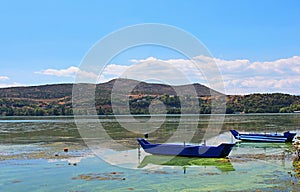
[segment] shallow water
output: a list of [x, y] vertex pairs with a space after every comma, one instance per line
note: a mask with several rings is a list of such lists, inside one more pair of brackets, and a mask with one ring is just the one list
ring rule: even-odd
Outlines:
[[[98, 157], [100, 153], [90, 150], [84, 141], [91, 138], [81, 138], [73, 117], [0, 117], [0, 191], [127, 191], [254, 191], [258, 190], [265, 191], [300, 191], [299, 181], [294, 172], [292, 164], [294, 156], [291, 144], [255, 143], [238, 143], [233, 149], [228, 159], [165, 158], [164, 156], [153, 156], [138, 149], [135, 139], [141, 133], [134, 133], [130, 130], [125, 131], [123, 126], [130, 125], [139, 126], [131, 119], [124, 116], [119, 118], [109, 117], [81, 117], [93, 130], [93, 124], [99, 120], [103, 127], [118, 144], [114, 146], [108, 145], [100, 139], [102, 149], [107, 157], [112, 157], [116, 154], [119, 161], [110, 160], [117, 165], [112, 165]], [[224, 122], [213, 122], [223, 124], [220, 134], [205, 142], [230, 142], [234, 139], [227, 131], [232, 128], [246, 132], [281, 132], [287, 130], [299, 132], [299, 114], [265, 114], [263, 115], [234, 115], [226, 116]], [[178, 124], [181, 119], [177, 116], [170, 116], [165, 119], [161, 117], [152, 118], [152, 126], [146, 127], [149, 131], [150, 140], [154, 142], [164, 142], [178, 130]], [[209, 116], [203, 115], [196, 122], [194, 118], [187, 118], [182, 122], [186, 132], [194, 134], [191, 143], [202, 143], [205, 128], [208, 124]], [[146, 122], [148, 117], [139, 116], [134, 119]], [[197, 124], [197, 130], [190, 130], [189, 126]], [[122, 150], [119, 145], [125, 146], [126, 150]], [[174, 138], [181, 142], [181, 137]], [[64, 148], [68, 148], [68, 152], [64, 152]]]

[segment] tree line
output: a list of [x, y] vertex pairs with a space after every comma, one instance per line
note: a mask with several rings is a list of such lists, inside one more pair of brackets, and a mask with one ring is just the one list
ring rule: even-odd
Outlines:
[[[212, 102], [212, 98], [208, 97], [190, 97], [192, 96], [179, 97], [175, 95], [168, 95], [148, 95], [130, 96], [123, 101], [122, 98], [113, 102], [121, 104], [114, 111], [111, 106], [112, 105], [110, 97], [101, 95], [96, 97], [95, 102], [96, 111], [98, 115], [112, 115], [125, 114], [127, 109], [126, 107], [122, 107], [124, 103], [129, 101], [129, 109], [131, 114], [178, 114], [182, 113], [187, 114], [209, 114], [212, 112], [212, 108], [218, 108], [219, 106], [211, 106], [216, 104]], [[253, 94], [242, 96], [237, 95], [231, 96], [226, 96], [226, 111], [220, 113], [232, 114], [237, 113], [289, 113], [297, 111], [300, 111], [300, 96], [288, 95], [290, 94], [273, 93], [275, 94]], [[58, 99], [44, 100], [24, 99], [0, 98], [0, 115], [5, 116], [48, 116], [80, 114], [88, 114], [84, 109], [77, 109], [73, 111], [71, 96]]]

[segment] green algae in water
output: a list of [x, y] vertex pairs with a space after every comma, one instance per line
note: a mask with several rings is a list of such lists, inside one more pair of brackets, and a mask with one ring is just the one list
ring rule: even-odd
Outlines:
[[76, 177], [72, 177], [72, 180], [84, 180], [88, 181], [101, 180], [126, 180], [126, 178], [121, 176], [125, 173], [121, 172], [111, 172], [109, 173], [93, 173], [85, 174], [81, 174]]
[[230, 159], [226, 158], [211, 158], [183, 157], [179, 157], [181, 156], [170, 158], [169, 156], [155, 155], [149, 155], [144, 157], [144, 158], [138, 167], [139, 168], [143, 168], [147, 166], [149, 164], [159, 165], [170, 166], [179, 166], [185, 168], [183, 167], [192, 166], [213, 166], [222, 171], [234, 171], [234, 166], [230, 163]]

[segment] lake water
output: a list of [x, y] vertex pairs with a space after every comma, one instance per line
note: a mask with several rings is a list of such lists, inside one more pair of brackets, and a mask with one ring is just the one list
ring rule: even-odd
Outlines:
[[[295, 156], [291, 144], [257, 143], [237, 143], [227, 159], [206, 159], [177, 157], [172, 159], [167, 157], [150, 155], [139, 149], [136, 141], [136, 137], [142, 137], [144, 132], [149, 132], [149, 141], [158, 142], [177, 142], [206, 143], [230, 142], [234, 141], [229, 132], [230, 128], [245, 132], [273, 132], [294, 131], [300, 134], [300, 114], [252, 114], [250, 115], [228, 115], [224, 119], [213, 118], [213, 123], [208, 115], [180, 117], [176, 116], [156, 116], [151, 118], [144, 116], [129, 117], [125, 116], [115, 117], [81, 117], [76, 119], [77, 125], [73, 117], [0, 117], [0, 191], [156, 191], [300, 191], [299, 180], [295, 173], [292, 163]], [[207, 126], [220, 127], [212, 134], [206, 133], [215, 131]], [[68, 152], [63, 151], [67, 148]]]

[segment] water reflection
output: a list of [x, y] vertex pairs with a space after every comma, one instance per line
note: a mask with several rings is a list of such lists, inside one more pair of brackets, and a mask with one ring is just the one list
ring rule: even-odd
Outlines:
[[267, 143], [261, 142], [251, 142], [239, 141], [241, 142], [237, 142], [235, 146], [239, 148], [254, 148], [271, 149], [277, 148], [287, 149], [291, 149], [292, 145], [291, 143], [271, 143], [265, 142]]
[[[136, 132], [132, 130], [145, 129], [150, 135], [153, 142], [160, 143], [166, 142], [170, 137], [174, 138], [174, 142], [184, 142], [181, 132], [178, 137], [174, 137], [174, 134], [177, 130], [180, 123], [184, 133], [193, 138], [189, 141], [192, 143], [203, 143], [203, 137], [207, 129], [209, 121], [209, 116], [205, 115], [185, 117], [184, 121], [179, 116], [171, 115], [164, 119], [158, 116], [154, 117], [148, 127], [141, 127], [141, 123], [132, 123], [125, 115], [120, 118], [101, 116], [83, 116], [82, 119], [86, 125], [91, 124], [91, 129], [97, 130], [97, 121], [98, 119], [108, 135], [114, 140], [129, 148], [133, 149], [136, 147], [135, 143], [135, 139], [143, 136], [140, 131]], [[74, 142], [81, 140], [81, 135], [79, 134], [73, 117], [0, 117], [0, 137], [1, 143], [24, 143], [49, 142], [66, 140]], [[226, 115], [224, 122], [214, 122], [217, 123], [224, 123], [220, 134], [226, 133], [231, 129], [248, 132], [269, 132], [296, 131], [300, 124], [300, 114], [288, 114], [290, 115], [274, 114], [270, 115], [266, 114], [257, 114], [253, 115]], [[150, 118], [146, 116], [140, 116], [136, 119], [141, 122], [147, 121]], [[128, 130], [123, 127], [124, 124], [132, 129]], [[87, 125], [85, 128], [90, 129]]]
[[190, 166], [202, 166], [204, 167], [209, 166], [213, 166], [217, 168], [219, 170], [223, 172], [233, 171], [235, 170], [233, 166], [228, 158], [203, 158], [183, 157], [177, 156], [173, 158], [169, 159], [171, 158], [169, 156], [155, 155], [148, 155], [143, 158], [143, 159], [139, 165], [138, 168], [142, 168], [149, 167], [152, 165], [167, 166], [179, 166], [183, 168], [183, 172], [185, 173], [187, 168]]

